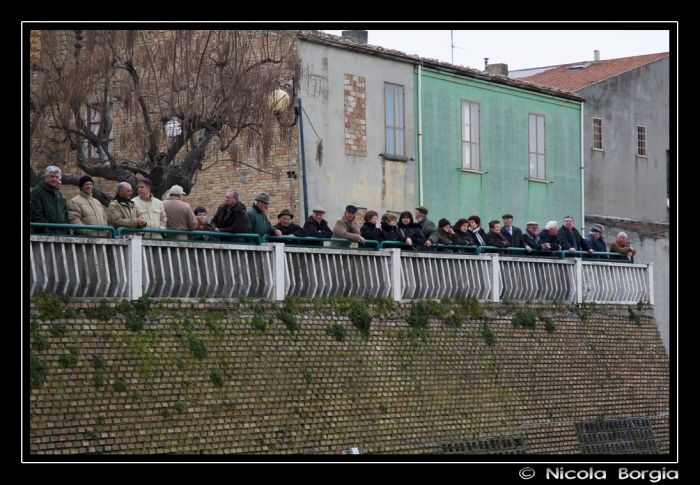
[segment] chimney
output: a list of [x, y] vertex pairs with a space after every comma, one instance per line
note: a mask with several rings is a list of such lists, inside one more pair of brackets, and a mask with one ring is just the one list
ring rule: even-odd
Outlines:
[[484, 58], [484, 65], [486, 70], [486, 66], [488, 65], [488, 62], [489, 58]]
[[599, 62], [600, 60], [600, 51], [598, 50], [594, 50], [594, 62]]
[[368, 31], [364, 30], [348, 30], [346, 31], [342, 31], [342, 39], [350, 41], [359, 44], [367, 44], [368, 38]]
[[495, 74], [504, 76], [508, 77], [508, 65], [503, 63], [499, 63], [495, 64], [490, 64], [485, 66], [485, 71], [490, 74]]

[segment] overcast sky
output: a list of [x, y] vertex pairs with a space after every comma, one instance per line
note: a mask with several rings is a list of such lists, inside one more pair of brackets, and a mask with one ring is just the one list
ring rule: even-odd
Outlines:
[[[512, 70], [547, 66], [593, 60], [594, 50], [599, 50], [601, 60], [664, 52], [670, 51], [670, 34], [667, 25], [648, 23], [648, 30], [486, 30], [487, 24], [476, 25], [477, 30], [368, 30], [368, 43], [405, 52], [473, 68], [484, 70], [484, 58], [488, 56], [490, 64], [505, 63]], [[323, 32], [340, 36], [343, 30], [323, 30]], [[677, 40], [674, 36], [673, 42], [677, 47]], [[621, 27], [619, 23], [611, 27]]]

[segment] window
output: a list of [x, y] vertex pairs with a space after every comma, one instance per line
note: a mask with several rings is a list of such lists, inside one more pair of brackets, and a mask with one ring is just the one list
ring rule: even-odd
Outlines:
[[593, 149], [603, 150], [602, 139], [602, 119], [593, 117]]
[[[102, 112], [100, 110], [101, 106], [94, 105], [87, 108], [87, 124], [89, 129], [99, 138], [104, 139], [103, 133], [101, 131]], [[90, 142], [86, 142], [85, 147], [88, 152], [88, 158], [95, 160], [104, 160], [106, 157], [101, 148], [93, 146]], [[113, 137], [110, 129], [108, 141], [110, 153], [112, 151]]]
[[403, 86], [389, 84], [385, 84], [385, 96], [386, 108], [385, 112], [386, 138], [386, 154], [403, 156], [405, 154], [404, 145], [404, 115], [403, 111], [404, 105]]
[[531, 179], [546, 180], [545, 167], [545, 118], [543, 115], [529, 114], [529, 176]]
[[647, 156], [646, 139], [646, 126], [637, 125], [637, 156], [645, 157]]
[[480, 170], [480, 151], [479, 110], [480, 107], [478, 103], [463, 100], [462, 103], [462, 168], [468, 170]]

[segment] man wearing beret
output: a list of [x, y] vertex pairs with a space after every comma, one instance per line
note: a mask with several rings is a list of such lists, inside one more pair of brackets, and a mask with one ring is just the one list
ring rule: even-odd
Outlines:
[[[356, 206], [352, 205], [347, 205], [343, 215], [337, 219], [333, 229], [332, 238], [343, 238], [363, 244], [365, 243], [365, 238], [361, 236], [360, 230], [355, 223], [355, 218], [357, 210]], [[331, 242], [329, 246], [335, 246], [350, 247], [351, 243], [345, 242]]]
[[[508, 213], [507, 213], [502, 216], [503, 222], [503, 227], [501, 227], [500, 231], [509, 243], [511, 248], [525, 248], [529, 252], [531, 248], [524, 243], [522, 232], [520, 228], [513, 226], [513, 215]], [[505, 254], [520, 255], [523, 253], [515, 251], [510, 251]]]
[[438, 230], [434, 223], [427, 218], [428, 210], [425, 206], [417, 206], [415, 210], [414, 216], [424, 235], [426, 240], [425, 247], [429, 248], [437, 243], [439, 238]]
[[[100, 202], [93, 197], [94, 183], [93, 179], [88, 175], [84, 175], [79, 180], [78, 184], [80, 191], [74, 198], [67, 202], [67, 219], [69, 224], [107, 226], [108, 224], [105, 215], [105, 209]], [[106, 231], [79, 229], [73, 229], [76, 234], [89, 236], [108, 237], [110, 232]]]

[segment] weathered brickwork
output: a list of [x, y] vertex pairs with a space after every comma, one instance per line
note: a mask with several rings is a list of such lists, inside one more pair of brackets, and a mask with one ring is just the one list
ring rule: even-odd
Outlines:
[[344, 115], [345, 137], [345, 154], [355, 156], [366, 157], [366, 86], [364, 77], [348, 74], [344, 74]]
[[[129, 331], [120, 317], [110, 322], [83, 319], [83, 311], [98, 304], [68, 303], [76, 319], [44, 322], [33, 304], [33, 335], [44, 340], [43, 348], [33, 337], [31, 350], [48, 368], [42, 387], [31, 391], [29, 447], [32, 454], [139, 453], [341, 454], [356, 446], [365, 454], [458, 453], [583, 454], [575, 425], [586, 420], [647, 417], [659, 453], [669, 454], [669, 361], [649, 307], [636, 312], [640, 321], [631, 319], [626, 308], [598, 305], [584, 309], [567, 305], [530, 305], [542, 318], [548, 317], [556, 328], [550, 333], [539, 318], [534, 329], [513, 326], [513, 313], [524, 306], [484, 305], [483, 317], [464, 317], [458, 327], [450, 315], [430, 318], [424, 338], [410, 331], [405, 317], [411, 305], [402, 305], [397, 313], [375, 306], [369, 341], [363, 338], [343, 308], [311, 303], [296, 304], [297, 332], [292, 335], [270, 304], [165, 303], [152, 305], [143, 331]], [[72, 350], [79, 358], [75, 365], [66, 368], [59, 359]], [[337, 341], [329, 326], [338, 324], [346, 330], [345, 340]], [[250, 324], [256, 311], [268, 326], [263, 332]], [[484, 323], [494, 332], [490, 346], [484, 336]], [[126, 390], [114, 391], [116, 379], [123, 379]], [[96, 368], [96, 355], [104, 358], [104, 369]], [[103, 377], [103, 385], [96, 387], [96, 373]]]

